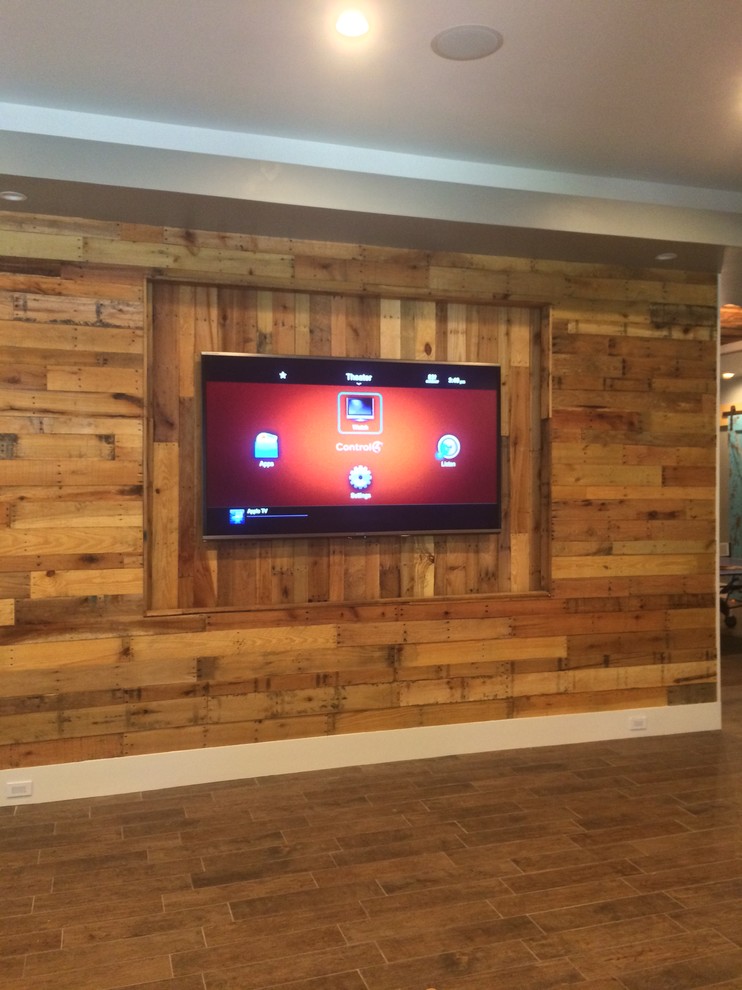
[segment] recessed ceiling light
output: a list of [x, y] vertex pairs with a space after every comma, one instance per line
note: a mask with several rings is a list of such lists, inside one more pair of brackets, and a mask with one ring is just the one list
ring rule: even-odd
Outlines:
[[660, 261], [669, 261], [677, 259], [678, 256], [677, 253], [671, 252], [664, 252], [655, 256], [655, 260]]
[[10, 202], [24, 202], [27, 198], [26, 194], [19, 191], [10, 190], [0, 191], [0, 199]]
[[444, 58], [454, 60], [474, 60], [483, 58], [497, 51], [503, 45], [503, 38], [501, 34], [492, 28], [481, 25], [459, 25], [445, 30], [436, 35], [431, 42], [431, 47], [436, 54]]
[[355, 38], [365, 35], [369, 30], [369, 23], [365, 15], [360, 11], [356, 9], [349, 9], [340, 14], [336, 22], [336, 30], [342, 35], [346, 37]]

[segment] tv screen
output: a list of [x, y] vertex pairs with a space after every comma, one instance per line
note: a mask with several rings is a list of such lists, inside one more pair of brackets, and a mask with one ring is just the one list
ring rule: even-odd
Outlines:
[[223, 353], [201, 354], [203, 501], [203, 533], [206, 538], [230, 538], [471, 532], [494, 532], [501, 527], [500, 482], [500, 367], [486, 364], [319, 357], [292, 357]]

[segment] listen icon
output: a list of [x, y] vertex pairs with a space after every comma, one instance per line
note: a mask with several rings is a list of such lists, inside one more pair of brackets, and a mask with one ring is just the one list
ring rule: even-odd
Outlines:
[[439, 439], [435, 456], [438, 461], [448, 460], [456, 457], [461, 452], [461, 444], [458, 438], [452, 434], [446, 434]]

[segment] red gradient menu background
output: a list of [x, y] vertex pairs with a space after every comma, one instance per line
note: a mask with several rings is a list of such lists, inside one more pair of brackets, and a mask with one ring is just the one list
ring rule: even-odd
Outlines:
[[[348, 423], [338, 411], [338, 396], [355, 390], [331, 385], [303, 385], [212, 381], [205, 383], [206, 439], [207, 461], [205, 475], [207, 505], [222, 507], [482, 503], [497, 500], [497, 452], [487, 439], [497, 435], [498, 397], [494, 390], [379, 387], [357, 388], [358, 395], [380, 395], [369, 431], [339, 432]], [[278, 456], [271, 467], [262, 467], [254, 454], [255, 437], [262, 432], [278, 435]], [[441, 436], [453, 433], [462, 445], [453, 467], [443, 467], [436, 454]], [[359, 464], [371, 471], [372, 481], [364, 491], [372, 496], [366, 500], [353, 498], [348, 473]], [[379, 452], [336, 449], [338, 444], [372, 444], [379, 441]]]

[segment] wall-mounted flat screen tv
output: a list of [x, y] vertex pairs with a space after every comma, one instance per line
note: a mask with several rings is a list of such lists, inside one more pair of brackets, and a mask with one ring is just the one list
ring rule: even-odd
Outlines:
[[487, 364], [347, 358], [276, 356], [227, 353], [201, 354], [203, 501], [203, 535], [207, 538], [242, 538], [469, 532], [493, 532], [501, 528], [500, 367]]

